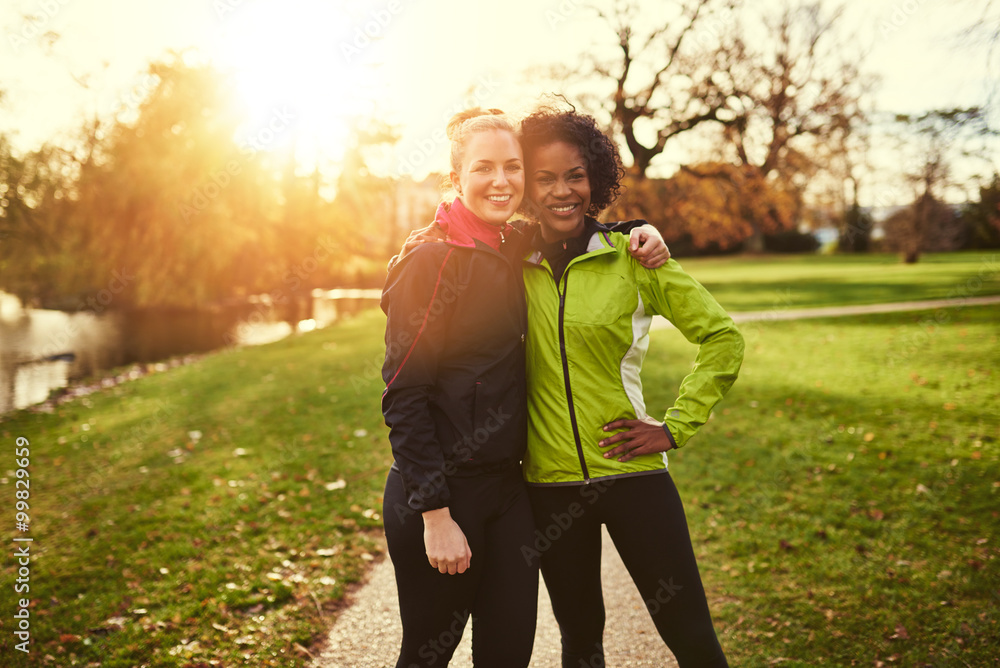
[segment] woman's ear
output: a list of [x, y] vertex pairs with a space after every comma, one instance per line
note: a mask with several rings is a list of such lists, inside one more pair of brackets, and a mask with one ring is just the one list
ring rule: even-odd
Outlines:
[[458, 195], [462, 195], [462, 191], [459, 176], [457, 172], [451, 171], [449, 176], [453, 187], [458, 194]]

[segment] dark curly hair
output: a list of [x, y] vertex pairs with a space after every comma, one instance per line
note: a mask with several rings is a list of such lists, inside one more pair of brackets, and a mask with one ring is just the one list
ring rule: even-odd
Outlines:
[[625, 173], [617, 145], [600, 130], [594, 118], [578, 112], [573, 107], [568, 111], [542, 105], [521, 121], [519, 137], [524, 153], [526, 163], [530, 163], [532, 151], [559, 141], [578, 147], [584, 158], [591, 190], [591, 203], [587, 213], [595, 217], [616, 200], [622, 189], [621, 181]]

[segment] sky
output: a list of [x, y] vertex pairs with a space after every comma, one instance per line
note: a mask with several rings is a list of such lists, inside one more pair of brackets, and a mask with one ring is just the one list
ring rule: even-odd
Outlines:
[[[477, 3], [461, 0], [175, 0], [169, 3], [129, 0], [7, 0], [0, 9], [0, 132], [11, 135], [18, 150], [31, 150], [46, 141], [65, 143], [87, 118], [135, 107], [152, 84], [144, 74], [150, 60], [162, 59], [172, 49], [232, 70], [258, 125], [290, 112], [300, 133], [297, 145], [302, 164], [342, 153], [347, 137], [346, 118], [376, 115], [394, 122], [403, 133], [393, 160], [395, 171], [421, 177], [431, 170], [446, 170], [446, 144], [442, 130], [449, 115], [472, 102], [518, 112], [530, 106], [536, 95], [552, 90], [532, 83], [525, 70], [553, 63], [577, 64], [583, 53], [609, 44], [610, 32], [587, 10], [585, 0], [507, 0], [502, 3]], [[955, 37], [982, 0], [847, 0], [844, 22], [869, 50], [863, 64], [882, 81], [873, 100], [877, 110], [907, 112], [982, 103], [987, 61], [981, 50], [963, 49]], [[651, 0], [645, 7], [662, 6]]]

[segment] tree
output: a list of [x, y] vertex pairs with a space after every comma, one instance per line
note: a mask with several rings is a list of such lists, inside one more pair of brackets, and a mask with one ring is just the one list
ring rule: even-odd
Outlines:
[[771, 234], [793, 229], [799, 206], [795, 193], [782, 190], [778, 182], [764, 178], [754, 166], [738, 166], [726, 163], [705, 163], [681, 168], [675, 175], [667, 179], [636, 179], [631, 175], [627, 177], [628, 192], [607, 212], [610, 217], [625, 219], [650, 215], [659, 222], [666, 241], [691, 247], [694, 251], [723, 251], [738, 248], [758, 229]]
[[961, 241], [961, 235], [956, 229], [956, 218], [942, 210], [945, 191], [955, 185], [952, 176], [952, 161], [959, 156], [969, 158], [978, 156], [978, 143], [974, 140], [987, 139], [991, 134], [982, 108], [973, 107], [929, 111], [919, 115], [896, 114], [894, 123], [904, 145], [901, 151], [909, 150], [915, 154], [911, 167], [904, 175], [914, 189], [914, 204], [891, 225], [886, 226], [886, 242], [889, 247], [901, 251], [905, 263], [917, 262], [921, 252], [951, 250], [957, 248]]
[[[620, 137], [631, 158], [630, 173], [637, 183], [646, 178], [653, 162], [675, 139], [699, 127], [716, 133], [721, 154], [711, 161], [730, 160], [743, 167], [753, 167], [763, 178], [781, 182], [778, 190], [804, 189], [809, 177], [820, 167], [809, 158], [819, 143], [835, 141], [847, 134], [861, 115], [859, 101], [867, 90], [868, 80], [859, 73], [860, 50], [847, 49], [837, 27], [841, 11], [825, 11], [820, 1], [781, 8], [778, 12], [730, 0], [679, 0], [668, 5], [673, 15], [646, 19], [635, 2], [616, 0], [608, 11], [599, 13], [618, 39], [613, 57], [595, 56], [582, 76], [594, 76], [613, 87], [613, 94], [604, 97], [603, 110], [611, 119], [611, 130]], [[747, 240], [750, 250], [762, 249], [764, 229], [753, 228]]]
[[966, 203], [962, 209], [960, 215], [966, 231], [966, 248], [1000, 248], [1000, 175], [994, 174], [992, 182], [988, 185], [980, 187], [978, 201]]
[[893, 214], [883, 224], [886, 237], [886, 245], [889, 250], [900, 252], [907, 263], [916, 262], [921, 252], [958, 250], [964, 243], [964, 229], [953, 208], [939, 200], [929, 193], [924, 193], [913, 204]]
[[[709, 121], [724, 122], [729, 92], [720, 88], [716, 79], [722, 53], [712, 46], [718, 26], [727, 23], [737, 3], [733, 0], [681, 0], [669, 4], [667, 14], [650, 23], [641, 16], [638, 2], [615, 0], [609, 12], [597, 8], [598, 14], [617, 36], [616, 55], [605, 60], [591, 59], [591, 71], [582, 76], [595, 76], [614, 85], [614, 92], [606, 106], [612, 120], [612, 130], [622, 138], [632, 159], [631, 172], [638, 181], [645, 178], [653, 160], [663, 152], [669, 141]], [[651, 138], [644, 143], [641, 135]]]
[[[848, 136], [863, 117], [860, 102], [871, 83], [860, 71], [860, 50], [847, 48], [839, 27], [842, 9], [827, 11], [822, 2], [810, 2], [795, 6], [785, 5], [777, 14], [753, 13], [734, 25], [726, 46], [726, 67], [718, 74], [733, 93], [728, 97], [734, 118], [720, 129], [738, 164], [755, 166], [765, 178], [774, 177], [784, 182], [786, 188], [804, 189], [816, 172], [827, 166], [810, 157], [845, 143]], [[748, 250], [762, 250], [764, 229], [755, 229], [748, 242]], [[757, 36], [763, 30], [771, 39], [763, 40]]]

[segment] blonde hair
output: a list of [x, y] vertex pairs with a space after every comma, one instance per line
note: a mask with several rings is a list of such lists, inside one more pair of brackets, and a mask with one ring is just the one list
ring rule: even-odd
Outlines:
[[501, 109], [489, 109], [485, 110], [476, 107], [455, 114], [448, 122], [446, 132], [448, 138], [451, 142], [451, 167], [456, 172], [460, 172], [465, 149], [469, 137], [477, 133], [492, 130], [501, 130], [511, 132], [516, 138], [517, 130], [515, 124]]

